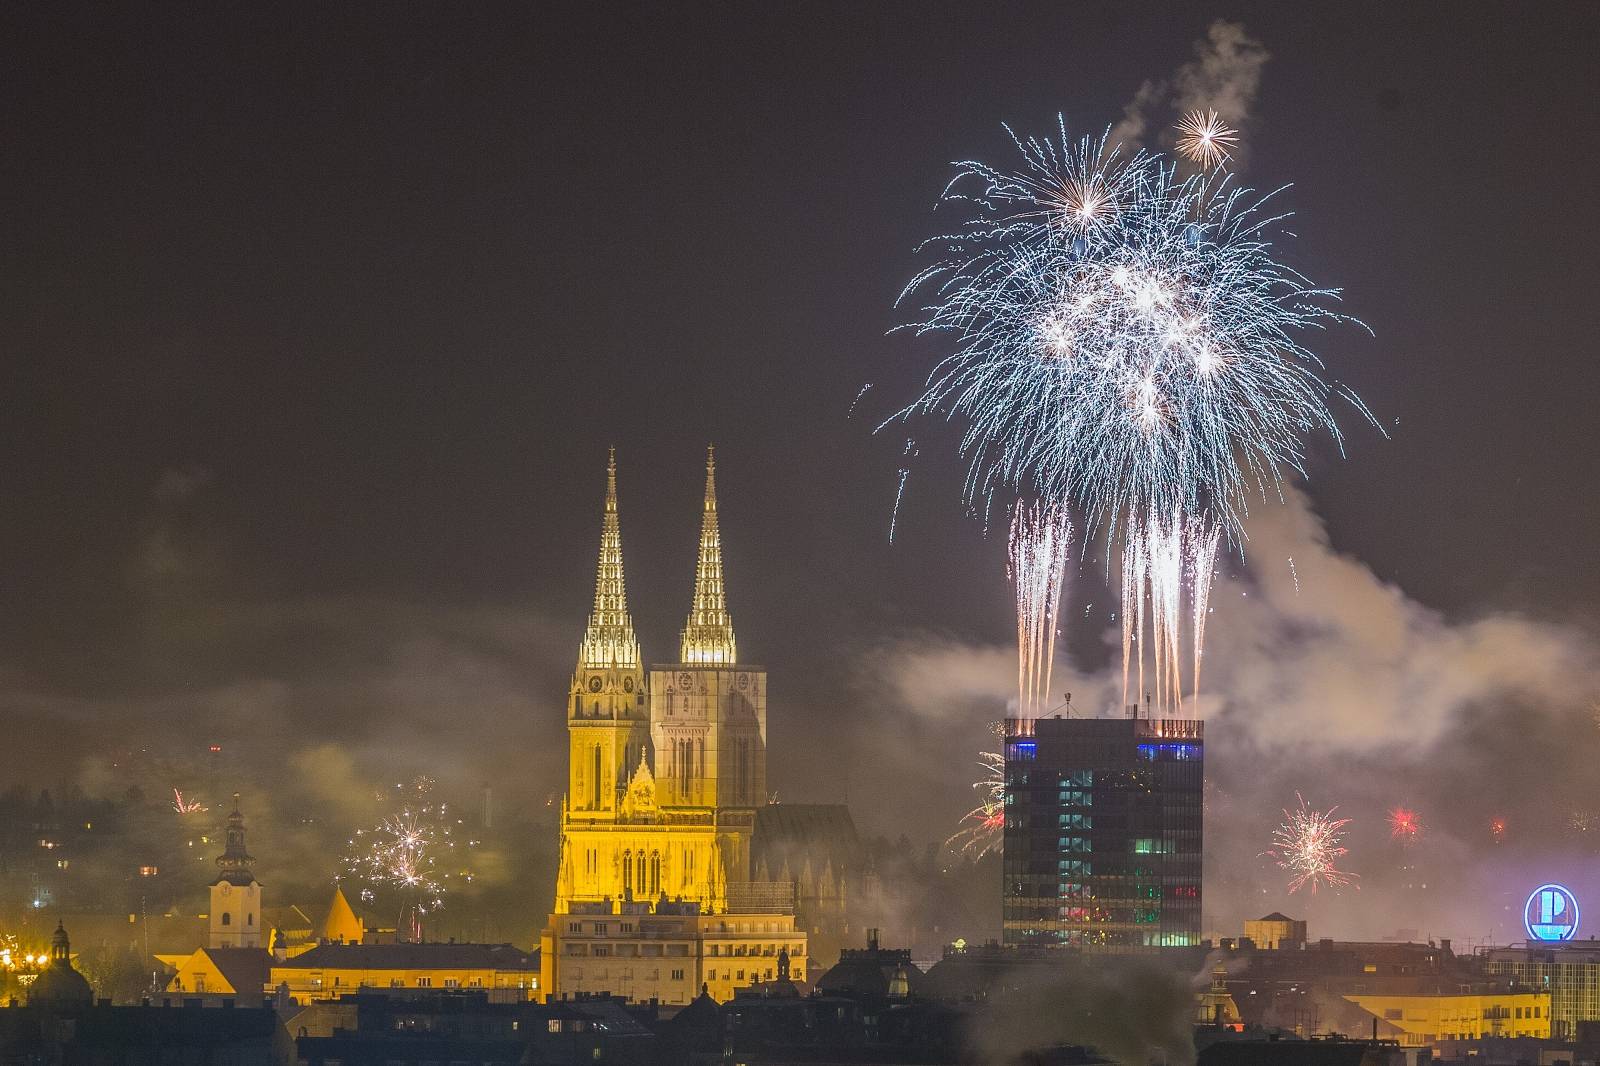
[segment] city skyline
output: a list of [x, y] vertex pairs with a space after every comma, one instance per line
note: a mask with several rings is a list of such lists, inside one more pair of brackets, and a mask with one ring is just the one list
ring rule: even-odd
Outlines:
[[[0, 709], [16, 726], [0, 775], [33, 788], [121, 783], [108, 766], [124, 749], [224, 745], [239, 777], [201, 795], [218, 812], [236, 787], [283, 833], [312, 810], [335, 839], [370, 821], [370, 791], [428, 772], [459, 796], [491, 784], [501, 804], [536, 816], [565, 780], [562, 705], [590, 599], [599, 488], [616, 447], [637, 633], [647, 661], [670, 660], [692, 591], [705, 444], [716, 443], [730, 613], [739, 619], [740, 655], [772, 671], [772, 791], [793, 803], [847, 795], [864, 831], [943, 841], [972, 802], [969, 771], [1015, 686], [1004, 518], [965, 515], [952, 442], [874, 429], [915, 391], [931, 349], [892, 329], [952, 160], [1003, 151], [1004, 128], [1104, 130], [1150, 92], [1149, 127], [1219, 23], [1259, 50], [1242, 137], [1243, 179], [1267, 188], [1294, 181], [1296, 265], [1345, 289], [1345, 309], [1373, 327], [1329, 336], [1329, 363], [1377, 412], [1384, 434], [1350, 423], [1346, 455], [1314, 444], [1309, 483], [1252, 509], [1246, 563], [1222, 567], [1206, 660], [1208, 820], [1207, 930], [1287, 907], [1340, 934], [1376, 936], [1434, 921], [1457, 936], [1514, 937], [1526, 891], [1551, 879], [1600, 896], [1590, 825], [1600, 805], [1585, 768], [1600, 754], [1599, 572], [1584, 565], [1598, 520], [1587, 426], [1600, 371], [1587, 351], [1598, 324], [1583, 283], [1597, 208], [1571, 184], [1592, 168], [1594, 103], [1566, 16], [1473, 17], [1445, 36], [1420, 14], [1370, 6], [1360, 19], [1247, 5], [1225, 13], [1144, 8], [853, 13], [796, 7], [702, 21], [551, 9], [383, 19], [348, 11], [230, 21], [113, 12], [89, 23], [10, 11], [12, 301], [0, 324], [11, 361], [0, 438], [10, 519], [0, 523]], [[1068, 579], [1054, 685], [1078, 713], [1116, 713], [1116, 626], [1101, 547], [1091, 545]], [[1264, 849], [1295, 793], [1353, 819], [1348, 846], [1361, 891], [1291, 897]], [[1386, 811], [1417, 810], [1429, 831], [1409, 849], [1389, 838]], [[1533, 777], [1545, 791], [1485, 794], [1478, 782]]]

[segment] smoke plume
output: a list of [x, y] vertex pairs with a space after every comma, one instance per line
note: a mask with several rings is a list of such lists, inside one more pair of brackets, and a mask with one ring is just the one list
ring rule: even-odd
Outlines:
[[1111, 133], [1111, 140], [1132, 146], [1147, 142], [1154, 122], [1170, 127], [1183, 114], [1196, 110], [1216, 110], [1222, 120], [1235, 129], [1243, 129], [1250, 119], [1263, 67], [1270, 56], [1261, 43], [1250, 36], [1241, 24], [1219, 19], [1210, 25], [1205, 38], [1194, 43], [1195, 59], [1179, 67], [1168, 80], [1144, 81]]

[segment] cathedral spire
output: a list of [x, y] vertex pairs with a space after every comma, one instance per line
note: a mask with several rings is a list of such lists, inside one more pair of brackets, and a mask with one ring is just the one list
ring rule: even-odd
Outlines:
[[615, 449], [611, 448], [608, 461], [608, 477], [597, 571], [595, 601], [580, 652], [580, 668], [601, 669], [619, 668], [638, 669], [641, 659], [640, 650], [627, 608], [617, 501]]
[[736, 660], [734, 632], [726, 605], [716, 499], [714, 446], [708, 446], [706, 482], [702, 526], [693, 603], [681, 639], [681, 661], [688, 663], [732, 665]]

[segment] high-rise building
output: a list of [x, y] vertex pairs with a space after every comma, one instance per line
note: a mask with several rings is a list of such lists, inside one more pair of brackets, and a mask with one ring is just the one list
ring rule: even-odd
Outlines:
[[1600, 1021], [1600, 948], [1594, 941], [1576, 940], [1571, 942], [1527, 941], [1514, 945], [1489, 949], [1483, 956], [1484, 968], [1489, 975], [1511, 978], [1526, 987], [1551, 993], [1552, 1035], [1559, 1039], [1575, 1039], [1580, 1024]]
[[1124, 952], [1200, 944], [1203, 795], [1203, 723], [1174, 719], [1008, 719], [1004, 750], [1006, 779], [1003, 861], [1003, 940], [1009, 946], [1075, 946]]
[[713, 453], [708, 453], [699, 548], [691, 607], [681, 634], [679, 661], [645, 669], [626, 600], [614, 453], [608, 471], [594, 606], [580, 649], [568, 699], [569, 781], [561, 816], [561, 848], [553, 912], [541, 938], [543, 986], [552, 995], [601, 991], [687, 1002], [706, 983], [720, 999], [767, 972], [764, 964], [719, 963], [724, 947], [743, 956], [743, 945], [723, 944], [711, 934], [756, 934], [766, 954], [805, 943], [794, 927], [794, 885], [751, 882], [751, 843], [756, 809], [766, 803], [766, 671], [739, 661], [725, 592]]

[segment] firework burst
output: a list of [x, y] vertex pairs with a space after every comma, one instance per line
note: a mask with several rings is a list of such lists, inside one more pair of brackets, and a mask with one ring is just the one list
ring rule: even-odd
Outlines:
[[1403, 807], [1396, 807], [1387, 812], [1391, 838], [1405, 847], [1413, 846], [1421, 837], [1425, 828], [1416, 812]]
[[1291, 875], [1288, 888], [1291, 893], [1309, 885], [1313, 895], [1322, 884], [1334, 889], [1352, 883], [1356, 875], [1338, 869], [1337, 864], [1349, 851], [1341, 842], [1351, 819], [1335, 818], [1337, 806], [1323, 812], [1311, 809], [1297, 792], [1297, 807], [1292, 811], [1285, 808], [1283, 822], [1274, 833], [1272, 845], [1265, 854], [1274, 859], [1279, 867]]
[[1178, 135], [1176, 146], [1179, 152], [1194, 162], [1208, 168], [1216, 166], [1229, 158], [1238, 140], [1237, 132], [1223, 123], [1215, 110], [1204, 111], [1196, 110], [1186, 115], [1176, 128]]
[[928, 298], [911, 330], [952, 336], [956, 350], [932, 369], [921, 396], [890, 421], [949, 417], [963, 422], [962, 451], [969, 461], [966, 494], [974, 505], [1002, 491], [1064, 503], [1089, 535], [1101, 528], [1120, 541], [1126, 680], [1136, 663], [1142, 692], [1147, 651], [1160, 708], [1176, 708], [1182, 701], [1184, 599], [1189, 599], [1190, 674], [1198, 672], [1206, 608], [1219, 542], [1240, 543], [1249, 496], [1275, 497], [1284, 475], [1303, 469], [1306, 433], [1319, 428], [1341, 439], [1327, 402], [1335, 389], [1320, 376], [1320, 362], [1296, 337], [1345, 318], [1330, 309], [1337, 290], [1318, 288], [1274, 258], [1273, 242], [1285, 217], [1228, 178], [1182, 177], [1168, 158], [1140, 151], [1129, 155], [1097, 138], [1069, 139], [1063, 126], [1059, 138], [1016, 139], [1020, 166], [961, 163], [944, 199], [972, 205], [966, 225], [927, 243], [941, 254], [903, 292]]
[[979, 764], [984, 770], [983, 776], [971, 786], [982, 796], [982, 802], [962, 817], [958, 831], [946, 840], [946, 846], [979, 857], [1000, 846], [1003, 837], [1005, 777], [1004, 757], [1000, 753], [984, 752], [979, 755]]
[[348, 852], [343, 863], [345, 875], [360, 885], [361, 898], [372, 902], [378, 889], [394, 890], [402, 900], [401, 924], [415, 940], [421, 938], [423, 916], [442, 908], [450, 874], [444, 860], [456, 847], [452, 835], [456, 820], [451, 817], [447, 804], [440, 802], [422, 802], [432, 783], [420, 778], [411, 790], [417, 795], [373, 826], [358, 830], [348, 843]]
[[203, 813], [209, 810], [208, 806], [198, 800], [186, 799], [179, 789], [173, 788], [173, 810], [180, 815], [185, 815], [193, 813]]

